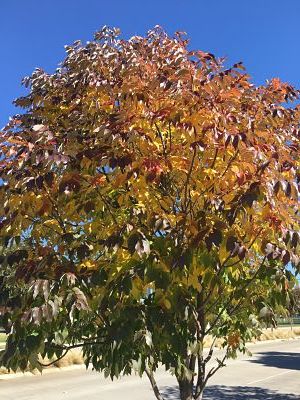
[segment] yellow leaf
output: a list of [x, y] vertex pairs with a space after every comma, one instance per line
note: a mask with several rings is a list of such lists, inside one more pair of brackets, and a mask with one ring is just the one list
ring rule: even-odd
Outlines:
[[82, 263], [81, 262], [81, 267], [84, 267], [89, 269], [93, 269], [97, 266], [96, 265], [95, 263], [88, 260], [86, 261]]

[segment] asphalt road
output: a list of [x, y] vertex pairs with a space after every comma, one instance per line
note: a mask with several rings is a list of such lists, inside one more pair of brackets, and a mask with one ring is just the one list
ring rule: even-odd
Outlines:
[[[219, 371], [211, 380], [205, 394], [205, 400], [300, 400], [300, 340], [254, 344], [249, 347], [252, 353], [252, 357], [246, 356], [239, 356], [237, 360], [231, 360], [227, 362], [227, 366]], [[94, 372], [80, 369], [69, 371], [62, 371], [35, 376], [26, 376], [8, 380], [2, 379], [0, 374], [0, 400], [80, 400], [155, 400], [146, 377], [141, 379], [135, 376], [126, 377], [113, 382], [104, 379], [102, 375]], [[178, 399], [174, 378], [162, 371], [158, 371], [156, 378], [166, 400], [173, 400]]]

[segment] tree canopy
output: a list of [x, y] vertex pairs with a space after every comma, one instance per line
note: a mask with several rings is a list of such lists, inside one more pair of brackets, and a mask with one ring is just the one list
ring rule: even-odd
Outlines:
[[[299, 224], [298, 205], [300, 176], [299, 167], [299, 107], [292, 107], [291, 102], [298, 98], [298, 90], [276, 78], [261, 86], [253, 85], [241, 62], [226, 70], [222, 60], [207, 52], [191, 50], [183, 32], [170, 37], [158, 26], [143, 37], [134, 36], [129, 40], [120, 39], [118, 30], [105, 27], [87, 45], [77, 41], [66, 48], [67, 56], [55, 73], [49, 74], [38, 68], [23, 81], [30, 93], [14, 102], [25, 111], [12, 118], [1, 134], [0, 176], [4, 183], [0, 188], [0, 196], [3, 207], [0, 211], [1, 272], [7, 300], [11, 293], [16, 301], [2, 323], [10, 327], [10, 334], [0, 362], [11, 369], [40, 366], [38, 356], [61, 356], [71, 347], [82, 346], [87, 363], [113, 377], [137, 369], [140, 374], [147, 373], [157, 398], [162, 399], [154, 379], [155, 370], [160, 362], [177, 377], [182, 400], [200, 399], [207, 379], [221, 367], [228, 356], [234, 356], [257, 331], [256, 317], [261, 309], [287, 303], [294, 278], [288, 264], [299, 270]], [[206, 335], [222, 338], [226, 356], [209, 370], [205, 367], [212, 357], [213, 345], [207, 355], [202, 351]]]

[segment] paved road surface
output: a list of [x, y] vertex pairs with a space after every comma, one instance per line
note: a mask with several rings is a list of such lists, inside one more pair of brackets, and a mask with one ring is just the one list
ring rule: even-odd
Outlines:
[[[205, 394], [205, 400], [300, 400], [300, 340], [287, 341], [258, 344], [249, 346], [254, 356], [241, 356], [236, 360], [229, 360], [226, 367], [219, 371], [211, 380]], [[125, 377], [120, 380], [112, 382], [104, 379], [101, 375], [94, 372], [78, 369], [70, 371], [62, 371], [40, 376], [26, 376], [8, 380], [0, 379], [0, 400], [138, 400], [155, 400], [147, 379], [133, 376]], [[162, 389], [166, 400], [173, 400], [178, 399], [178, 394], [175, 389], [175, 379], [161, 370], [157, 375], [158, 384]]]

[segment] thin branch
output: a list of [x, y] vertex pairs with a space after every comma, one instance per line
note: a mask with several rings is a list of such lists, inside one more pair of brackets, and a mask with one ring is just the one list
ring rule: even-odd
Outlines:
[[218, 152], [218, 148], [216, 148], [214, 158], [210, 167], [212, 169], [213, 169], [217, 158]]
[[81, 224], [69, 221], [65, 221], [65, 224], [69, 225], [73, 227], [78, 228], [80, 225]]
[[43, 185], [43, 186], [47, 193], [48, 197], [48, 198], [52, 204], [53, 208], [55, 211], [56, 212], [56, 216], [53, 216], [57, 221], [59, 224], [61, 228], [64, 233], [64, 234], [68, 232], [67, 231], [63, 220], [59, 212], [58, 206], [57, 202], [53, 199], [50, 192], [46, 186], [47, 185]]
[[242, 260], [239, 260], [238, 258], [238, 260], [230, 264], [226, 265], [226, 268], [230, 268], [239, 264], [239, 262], [240, 264]]
[[248, 247], [248, 250], [252, 247], [256, 240], [259, 236], [263, 230], [263, 228], [261, 228], [250, 244]]
[[101, 167], [101, 173], [105, 175], [107, 182], [110, 182], [109, 175], [105, 170], [105, 167]]
[[46, 364], [39, 361], [38, 362], [39, 365], [43, 367], [48, 367], [54, 364], [66, 356], [69, 351], [69, 349], [67, 349], [62, 355], [53, 361], [49, 363], [46, 363]]
[[169, 151], [171, 154], [172, 150], [172, 135], [171, 128], [171, 124], [169, 121], [169, 139], [170, 137], [169, 141], [170, 139], [170, 146], [169, 144], [170, 149]]
[[49, 346], [55, 349], [65, 350], [63, 354], [59, 357], [53, 361], [49, 363], [45, 364], [41, 362], [37, 362], [43, 367], [48, 367], [54, 364], [66, 356], [68, 352], [72, 349], [86, 346], [87, 345], [103, 344], [103, 342], [85, 342], [77, 344], [66, 346], [64, 345], [48, 344], [51, 345]]
[[[212, 323], [210, 327], [205, 333], [205, 335], [206, 335], [213, 330], [216, 324], [219, 320], [223, 313], [227, 308], [233, 299], [234, 295], [234, 292], [230, 297], [229, 299], [218, 314], [214, 321]], [[260, 265], [257, 270], [253, 276], [241, 289], [242, 292], [255, 280], [258, 274], [263, 266], [266, 259], [266, 256], [265, 256], [262, 261]], [[239, 300], [238, 305], [244, 300], [244, 297]], [[236, 305], [233, 310], [235, 311], [236, 307]]]
[[152, 193], [155, 198], [156, 199], [159, 206], [167, 215], [169, 212], [169, 210], [164, 207], [161, 203], [161, 201], [154, 191], [153, 193]]
[[154, 393], [157, 399], [158, 400], [164, 400], [164, 399], [160, 392], [156, 382], [152, 371], [147, 368], [146, 368], [145, 372], [148, 377], [152, 387]]
[[[254, 244], [257, 239], [263, 230], [263, 228], [261, 228], [248, 247], [247, 250], [250, 250], [251, 248]], [[236, 265], [240, 263], [241, 261], [242, 263], [242, 260], [238, 260], [232, 263], [233, 264], [225, 265], [226, 263], [231, 257], [227, 258], [224, 262], [225, 263], [223, 263], [226, 268], [228, 268]]]
[[[113, 220], [116, 225], [117, 226], [118, 226], [118, 222], [115, 216], [112, 211], [111, 211], [109, 202], [107, 201], [103, 195], [99, 190], [97, 186], [95, 187], [96, 191], [105, 205], [107, 206], [107, 210], [111, 216]], [[81, 178], [86, 182], [91, 185], [91, 184], [88, 179], [87, 179], [82, 176]]]
[[225, 364], [224, 363], [228, 356], [228, 347], [226, 351], [226, 352], [222, 360], [216, 360], [218, 361], [218, 365], [216, 367], [212, 367], [208, 373], [204, 381], [203, 388], [206, 386], [208, 380], [221, 368], [225, 366]]
[[217, 338], [216, 336], [213, 340], [212, 344], [211, 344], [209, 352], [207, 356], [204, 361], [205, 363], [205, 364], [209, 362], [212, 357], [214, 349], [214, 346]]
[[[218, 277], [225, 268], [229, 268], [234, 266], [242, 262], [243, 261], [239, 259], [231, 264], [226, 265], [227, 262], [232, 258], [231, 253], [230, 255], [226, 257], [226, 258], [220, 266], [216, 276]], [[205, 306], [210, 299], [213, 293], [215, 286], [211, 288], [208, 294], [204, 300], [203, 303]], [[251, 248], [262, 231], [263, 229], [264, 228], [260, 229], [258, 233], [252, 241], [248, 247], [248, 251]], [[221, 299], [220, 295], [208, 309], [207, 312], [209, 312]]]
[[[215, 184], [215, 179], [211, 184], [200, 193], [193, 203], [193, 207], [197, 202], [198, 200], [202, 198], [204, 194], [210, 191], [214, 188]], [[235, 153], [230, 159], [225, 169], [221, 175], [217, 177], [219, 181], [227, 172], [232, 163], [236, 158], [238, 153], [238, 151], [235, 152]], [[222, 198], [225, 194], [221, 196]], [[212, 162], [215, 163], [215, 161]], [[214, 167], [214, 164], [213, 165]]]
[[[219, 277], [221, 273], [225, 268], [225, 265], [227, 261], [231, 258], [231, 255], [229, 255], [220, 266], [220, 267], [216, 275], [216, 277]], [[203, 301], [203, 305], [206, 305], [210, 298], [213, 293], [215, 286], [212, 286], [208, 294], [204, 300]]]
[[[47, 224], [43, 222], [43, 227], [45, 227], [54, 232], [59, 236], [63, 235], [62, 234], [52, 227], [47, 225]], [[29, 216], [28, 216], [25, 218], [32, 222], [35, 227], [36, 222], [37, 223], [42, 221], [40, 220], [38, 220]]]
[[218, 295], [215, 301], [214, 300], [212, 304], [210, 304], [210, 305], [206, 310], [207, 315], [221, 300], [222, 302], [222, 296], [221, 296], [224, 290], [224, 286], [223, 286], [218, 293]]
[[[223, 178], [225, 174], [226, 174], [232, 163], [236, 158], [238, 154], [238, 150], [236, 150], [235, 154], [231, 157], [225, 169], [221, 175], [219, 176], [218, 177], [218, 181], [222, 178]], [[210, 191], [214, 187], [215, 183], [215, 182], [214, 180], [213, 183], [207, 187], [207, 188], [203, 190], [195, 200], [193, 204], [194, 206], [198, 200], [206, 193]]]
[[227, 172], [233, 162], [236, 158], [238, 154], [238, 150], [236, 150], [234, 154], [230, 159], [224, 171], [219, 178], [225, 177], [224, 176]]
[[[80, 348], [85, 346], [89, 346], [101, 344], [106, 343], [103, 341], [84, 341], [84, 342], [76, 344], [70, 345], [61, 345], [49, 343], [47, 343], [45, 344], [54, 349], [66, 350], [70, 350], [76, 348]], [[103, 336], [104, 339], [107, 336]], [[100, 337], [96, 338], [98, 339], [102, 338]]]
[[[216, 275], [216, 277], [219, 277], [225, 268], [226, 266], [226, 262], [231, 258], [231, 254], [229, 254], [220, 266], [220, 267]], [[204, 300], [203, 301], [203, 305], [205, 306], [207, 304], [211, 297], [214, 291], [215, 287], [214, 285], [210, 290], [208, 294]], [[214, 305], [218, 303], [220, 299], [219, 296], [213, 304]], [[207, 311], [207, 312], [212, 308], [211, 305]], [[240, 263], [240, 260], [239, 261]]]
[[196, 147], [194, 147], [193, 154], [191, 162], [188, 173], [187, 174], [187, 178], [184, 187], [184, 212], [188, 211], [187, 210], [187, 204], [188, 206], [187, 200], [188, 188], [189, 182], [192, 172], [194, 165], [194, 163], [196, 155]]
[[163, 152], [164, 157], [166, 154], [166, 145], [161, 132], [156, 122], [155, 125], [158, 135], [160, 138], [162, 144]]

